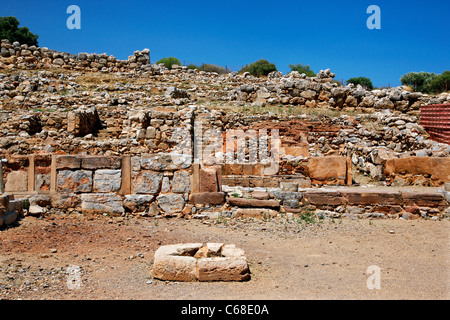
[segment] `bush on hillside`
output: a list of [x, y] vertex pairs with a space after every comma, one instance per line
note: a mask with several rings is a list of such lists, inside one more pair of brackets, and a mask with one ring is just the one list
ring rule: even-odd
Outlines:
[[400, 80], [402, 84], [410, 87], [416, 92], [421, 92], [428, 93], [432, 92], [431, 84], [438, 75], [434, 73], [426, 72], [410, 72], [403, 75]]
[[174, 57], [166, 57], [168, 58], [163, 58], [156, 62], [156, 64], [158, 64], [163, 63], [166, 68], [171, 69], [173, 65], [180, 65], [181, 67], [181, 61]]
[[347, 80], [346, 82], [347, 84], [351, 83], [355, 85], [355, 86], [359, 84], [367, 90], [371, 90], [373, 89], [373, 85], [370, 79], [366, 77], [358, 77], [356, 78], [352, 78]]
[[241, 71], [241, 73], [244, 72], [249, 72], [251, 75], [259, 77], [260, 76], [267, 76], [270, 72], [275, 71], [277, 71], [275, 64], [271, 63], [264, 59], [262, 59], [255, 62], [245, 66]]
[[437, 76], [431, 81], [430, 86], [430, 91], [433, 93], [437, 93], [446, 92], [450, 90], [450, 71], [444, 71], [443, 73]]
[[289, 67], [291, 69], [291, 73], [292, 71], [296, 71], [300, 73], [300, 74], [304, 73], [305, 75], [309, 77], [313, 77], [317, 75], [316, 74], [313, 70], [312, 71], [309, 65], [296, 64], [296, 65], [291, 64]]

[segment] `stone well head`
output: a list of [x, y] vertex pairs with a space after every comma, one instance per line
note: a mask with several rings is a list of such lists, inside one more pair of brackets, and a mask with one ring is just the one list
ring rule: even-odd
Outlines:
[[235, 247], [233, 244], [213, 243], [188, 243], [184, 244], [179, 244], [162, 246], [155, 252], [155, 256], [153, 270], [153, 277], [161, 280], [182, 281], [242, 281], [249, 280], [250, 276], [250, 272], [247, 260], [243, 250]]

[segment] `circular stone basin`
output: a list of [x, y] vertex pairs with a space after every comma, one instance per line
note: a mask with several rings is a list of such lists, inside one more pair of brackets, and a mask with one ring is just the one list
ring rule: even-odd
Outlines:
[[243, 249], [236, 248], [234, 244], [227, 245], [222, 243], [187, 243], [185, 244], [179, 244], [162, 246], [155, 251], [153, 271], [153, 277], [161, 280], [182, 281], [244, 281], [250, 279], [250, 273], [247, 260]]

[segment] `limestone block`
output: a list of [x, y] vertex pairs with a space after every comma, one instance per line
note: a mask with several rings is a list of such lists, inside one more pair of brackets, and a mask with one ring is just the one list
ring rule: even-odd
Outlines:
[[67, 155], [56, 156], [56, 169], [60, 170], [61, 169], [80, 169], [81, 167], [81, 160], [79, 157]]
[[149, 171], [141, 171], [133, 180], [133, 187], [134, 193], [140, 194], [147, 193], [152, 194], [160, 193], [163, 176], [162, 173], [153, 172]]
[[122, 199], [119, 195], [112, 193], [88, 193], [81, 195], [81, 208], [83, 213], [93, 213], [91, 214], [100, 213], [106, 213], [114, 215], [119, 215], [124, 213], [124, 208], [122, 204]]
[[164, 171], [173, 171], [190, 168], [192, 164], [192, 156], [184, 154], [168, 153], [160, 153], [152, 155], [148, 155], [140, 159], [141, 168], [145, 170]]
[[89, 156], [91, 157], [85, 157], [81, 158], [81, 168], [84, 169], [120, 169], [121, 167], [121, 158], [119, 157], [94, 156], [93, 156]]
[[124, 207], [128, 209], [133, 212], [135, 212], [144, 211], [150, 204], [154, 200], [154, 196], [152, 195], [136, 194], [131, 194], [129, 195], [125, 195], [124, 198]]
[[188, 193], [191, 191], [190, 182], [190, 176], [189, 172], [185, 171], [178, 171], [174, 173], [174, 174], [172, 182], [172, 191], [175, 193]]
[[106, 193], [119, 191], [121, 187], [121, 170], [116, 170], [102, 169], [100, 170], [96, 170], [94, 175], [93, 184], [94, 192], [104, 192]]
[[156, 199], [160, 208], [166, 213], [168, 214], [172, 214], [181, 212], [184, 206], [185, 202], [183, 196], [179, 194], [161, 194], [163, 195], [159, 195]]
[[28, 173], [25, 171], [12, 171], [6, 176], [5, 191], [8, 192], [23, 191], [27, 191], [28, 189]]
[[59, 192], [74, 193], [78, 193], [91, 192], [93, 183], [92, 182], [92, 172], [88, 171], [80, 170], [76, 171], [64, 170], [60, 170], [57, 175], [57, 189]]

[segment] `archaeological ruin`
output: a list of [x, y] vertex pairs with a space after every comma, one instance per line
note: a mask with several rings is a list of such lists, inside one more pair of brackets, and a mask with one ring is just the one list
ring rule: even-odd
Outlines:
[[[51, 212], [153, 217], [215, 219], [222, 217], [267, 219], [283, 215], [300, 215], [311, 211], [321, 218], [380, 219], [444, 219], [450, 217], [450, 94], [428, 95], [398, 87], [370, 91], [354, 85], [343, 86], [333, 81], [334, 75], [330, 70], [323, 70], [315, 77], [308, 77], [295, 71], [284, 75], [277, 71], [261, 78], [235, 72], [220, 74], [195, 70], [175, 65], [169, 70], [162, 65], [150, 64], [150, 50], [135, 51], [127, 60], [119, 60], [110, 55], [81, 53], [77, 55], [2, 40], [1, 46], [0, 71], [0, 137], [1, 175], [0, 228], [11, 226], [24, 215], [44, 217]], [[188, 274], [194, 279], [200, 275]]]

